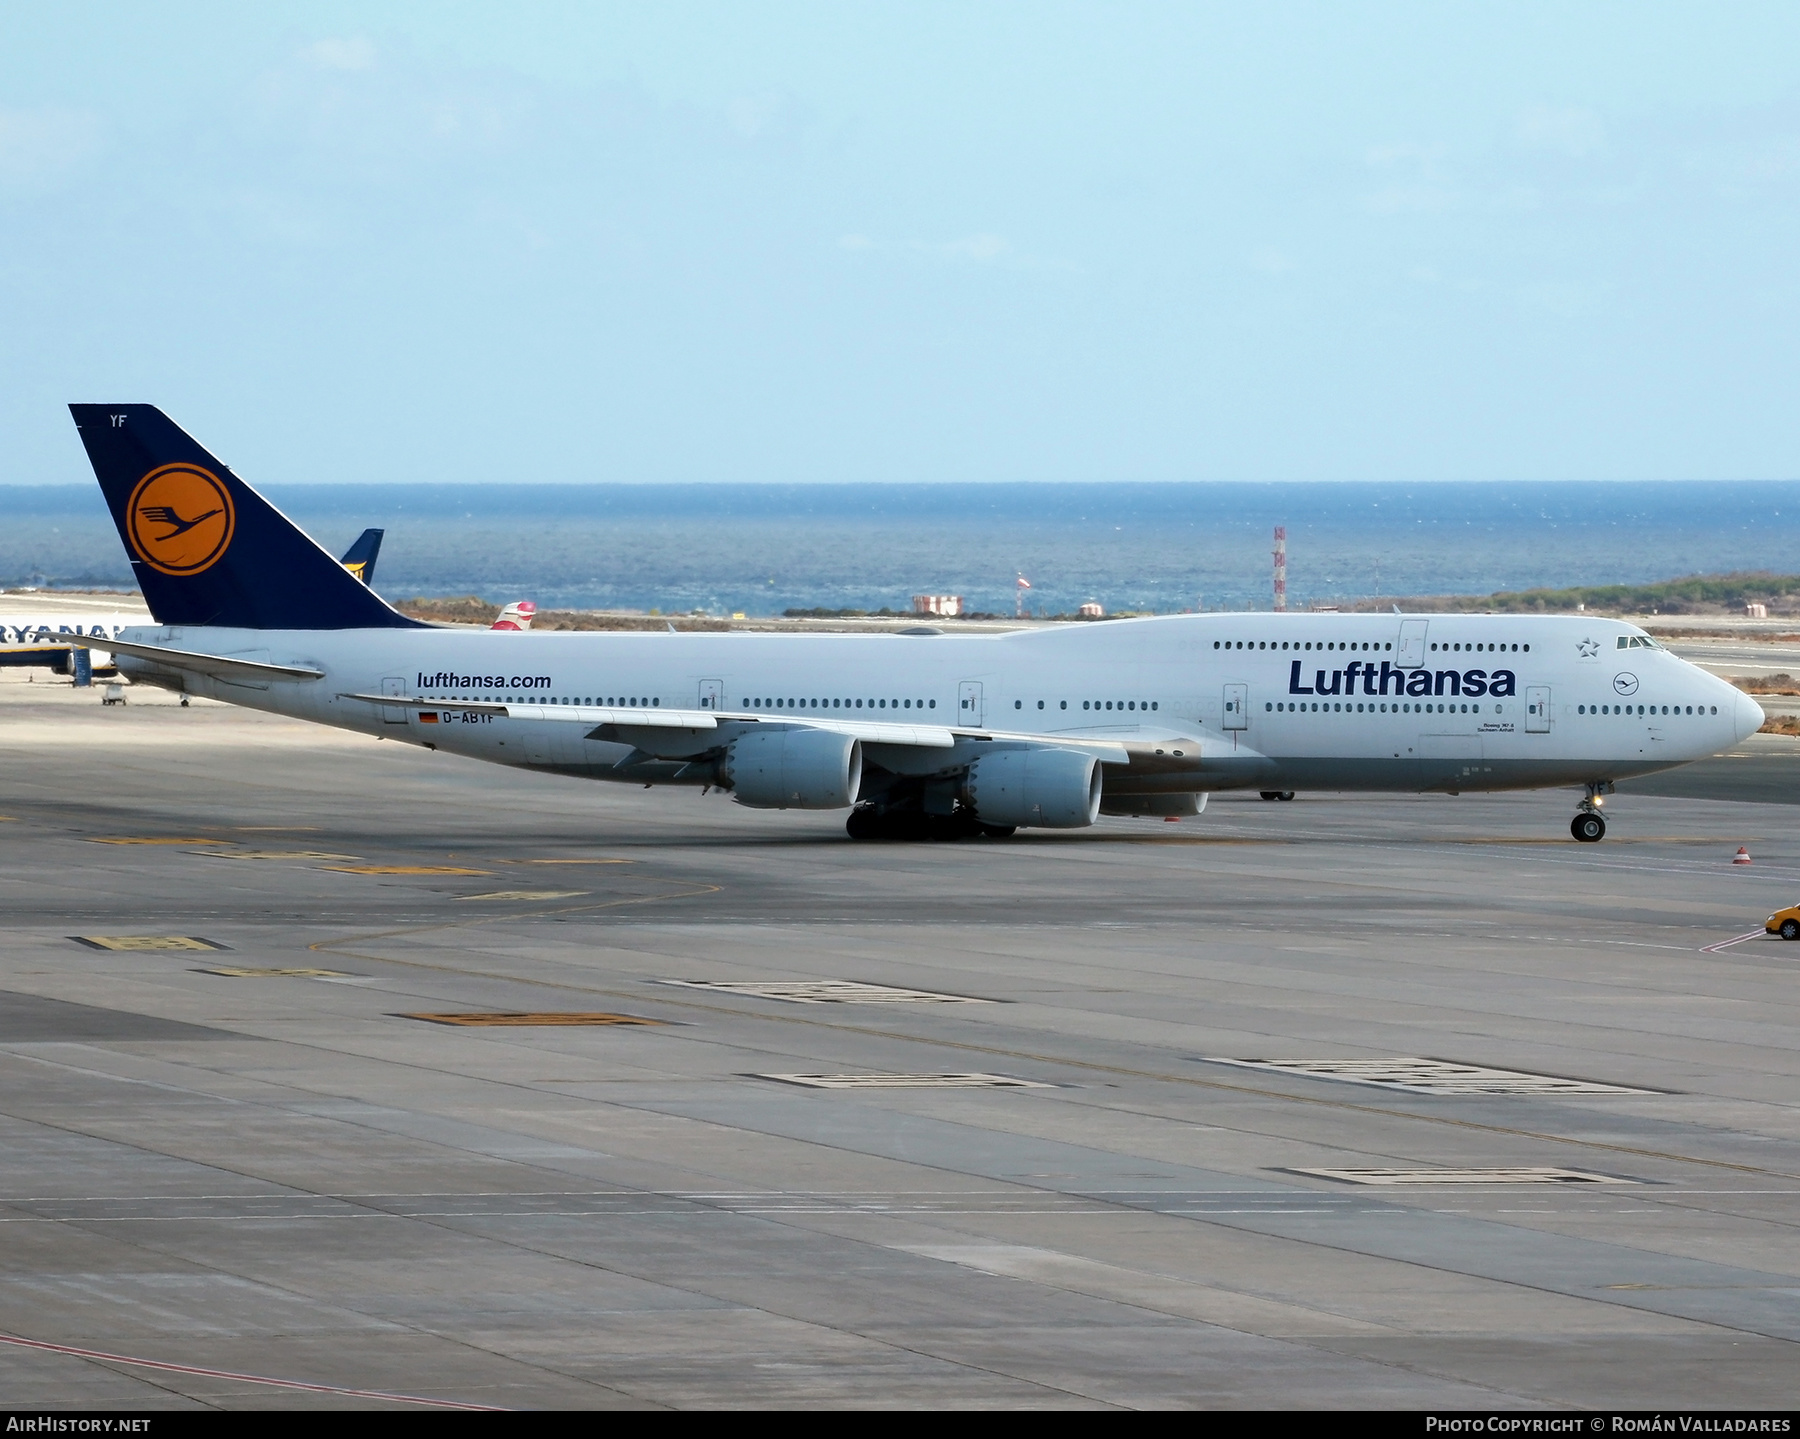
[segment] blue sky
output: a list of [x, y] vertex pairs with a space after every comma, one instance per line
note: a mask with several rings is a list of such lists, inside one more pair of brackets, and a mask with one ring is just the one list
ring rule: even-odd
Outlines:
[[90, 482], [63, 403], [151, 399], [251, 478], [274, 482], [1777, 478], [1800, 474], [1800, 6], [1768, 5], [638, 4], [22, 5], [0, 7], [0, 483]]

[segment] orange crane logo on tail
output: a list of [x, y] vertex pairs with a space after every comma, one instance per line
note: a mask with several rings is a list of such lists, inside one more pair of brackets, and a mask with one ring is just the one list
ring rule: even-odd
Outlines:
[[129, 500], [126, 527], [129, 540], [138, 557], [157, 571], [174, 576], [191, 576], [206, 570], [226, 552], [235, 529], [235, 513], [228, 487], [215, 474], [195, 464], [178, 463], [156, 468], [140, 481]]

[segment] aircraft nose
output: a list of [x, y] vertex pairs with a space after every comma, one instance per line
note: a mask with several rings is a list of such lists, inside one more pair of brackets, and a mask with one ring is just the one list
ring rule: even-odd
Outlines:
[[1765, 713], [1760, 705], [1747, 695], [1739, 694], [1734, 714], [1736, 737], [1739, 742], [1760, 730], [1766, 718]]

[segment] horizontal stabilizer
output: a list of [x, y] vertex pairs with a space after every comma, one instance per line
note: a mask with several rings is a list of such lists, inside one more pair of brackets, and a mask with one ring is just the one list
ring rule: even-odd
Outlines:
[[[255, 661], [95, 636], [96, 643], [83, 647], [101, 649], [107, 653], [129, 655], [175, 670], [227, 678], [250, 678], [268, 680], [313, 681], [322, 678], [324, 672], [314, 668]], [[37, 638], [48, 638], [55, 635], [54, 630], [35, 631]]]

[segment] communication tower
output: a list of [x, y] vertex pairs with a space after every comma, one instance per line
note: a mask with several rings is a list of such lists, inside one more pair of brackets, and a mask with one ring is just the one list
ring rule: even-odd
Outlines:
[[1273, 571], [1273, 607], [1276, 612], [1285, 612], [1287, 607], [1286, 586], [1286, 533], [1285, 526], [1276, 526], [1274, 530]]

